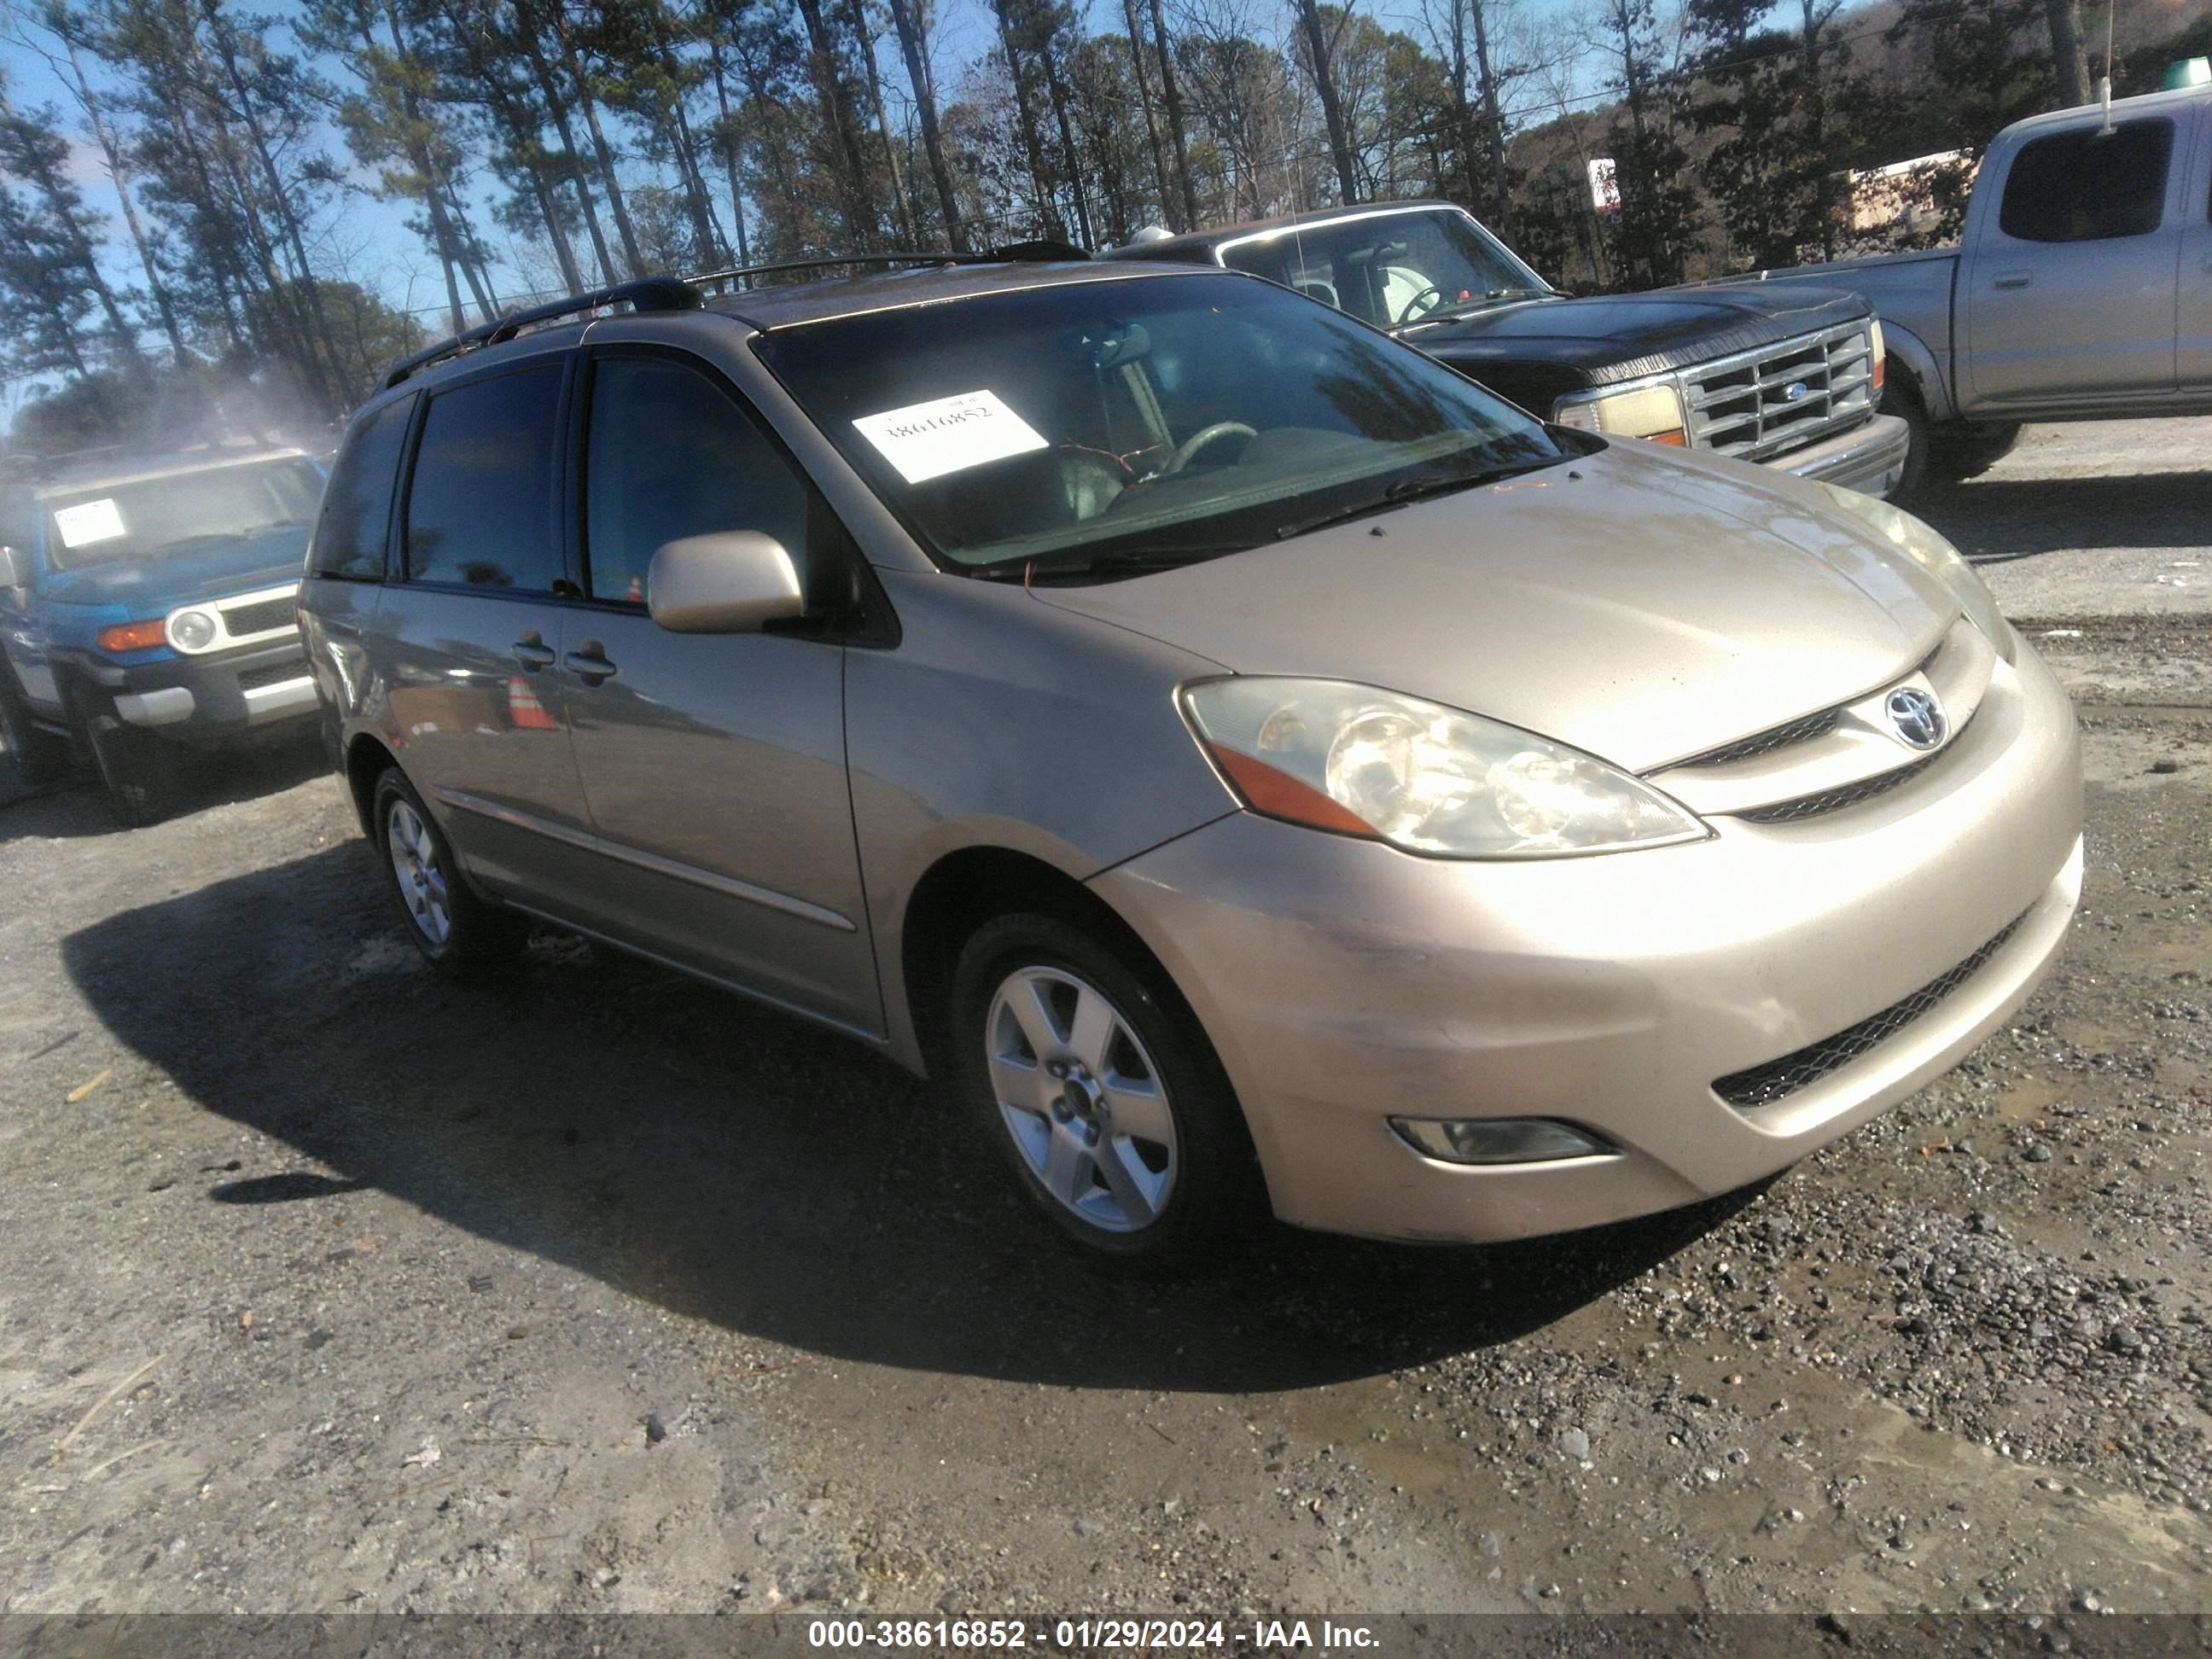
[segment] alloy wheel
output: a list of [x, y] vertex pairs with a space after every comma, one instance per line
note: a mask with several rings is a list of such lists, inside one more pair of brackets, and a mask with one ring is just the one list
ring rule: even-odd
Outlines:
[[387, 847], [401, 898], [416, 927], [432, 946], [444, 946], [453, 935], [453, 923], [447, 877], [441, 865], [438, 848], [427, 823], [406, 800], [395, 800], [387, 816]]
[[994, 995], [986, 1021], [986, 1053], [993, 1089], [1002, 1121], [1026, 1166], [1055, 1202], [1092, 1226], [1116, 1233], [1137, 1232], [1158, 1221], [1171, 1198], [1179, 1169], [1179, 1141], [1165, 1085], [1131, 1022], [1103, 992], [1066, 969], [1042, 965], [1021, 968], [1006, 975]]

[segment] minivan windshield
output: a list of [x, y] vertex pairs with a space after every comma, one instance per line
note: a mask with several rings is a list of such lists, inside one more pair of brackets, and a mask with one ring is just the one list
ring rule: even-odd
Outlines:
[[314, 515], [322, 490], [322, 474], [304, 457], [290, 456], [98, 484], [46, 498], [40, 503], [48, 518], [46, 546], [49, 562], [57, 570], [161, 556], [217, 541], [245, 539], [280, 527], [305, 527]]
[[1538, 422], [1425, 356], [1280, 288], [1230, 275], [1195, 273], [1066, 283], [854, 315], [770, 331], [755, 343], [759, 355], [815, 422], [935, 557], [955, 568], [1041, 579], [1090, 576], [1235, 552], [1439, 490], [1458, 489], [1560, 460], [1567, 453]]
[[1399, 328], [1516, 299], [1541, 297], [1552, 292], [1542, 280], [1468, 215], [1455, 208], [1439, 207], [1373, 211], [1329, 222], [1285, 228], [1225, 243], [1220, 255], [1228, 266], [1270, 279], [1382, 327]]

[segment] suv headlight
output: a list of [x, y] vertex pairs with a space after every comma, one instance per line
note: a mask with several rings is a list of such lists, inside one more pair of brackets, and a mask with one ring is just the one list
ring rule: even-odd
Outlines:
[[216, 618], [209, 611], [186, 607], [171, 613], [167, 621], [166, 630], [170, 643], [179, 652], [195, 653], [205, 651], [216, 642], [220, 630]]
[[1832, 504], [1860, 520], [1943, 584], [1962, 611], [1988, 639], [2008, 663], [2016, 661], [2018, 639], [1984, 580], [1947, 538], [1923, 521], [1883, 500], [1832, 485], [1823, 486]]
[[1650, 439], [1682, 447], [1686, 441], [1686, 422], [1680, 394], [1673, 385], [1662, 383], [1595, 398], [1560, 401], [1554, 408], [1553, 419], [1559, 424], [1609, 434]]
[[1411, 853], [1463, 859], [1516, 859], [1601, 852], [1702, 839], [1710, 832], [1686, 810], [1639, 780], [1595, 757], [1520, 729], [1399, 693], [1338, 680], [1235, 676], [1187, 686], [1182, 705], [1195, 735], [1233, 790], [1255, 812], [1320, 829], [1383, 841]]

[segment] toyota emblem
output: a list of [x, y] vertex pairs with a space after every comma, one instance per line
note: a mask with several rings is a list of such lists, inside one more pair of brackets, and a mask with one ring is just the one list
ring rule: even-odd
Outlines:
[[1933, 750], [1942, 744], [1948, 732], [1948, 721], [1940, 704], [1932, 694], [1917, 687], [1907, 686], [1893, 690], [1886, 699], [1885, 711], [1899, 739], [1910, 747], [1920, 750]]

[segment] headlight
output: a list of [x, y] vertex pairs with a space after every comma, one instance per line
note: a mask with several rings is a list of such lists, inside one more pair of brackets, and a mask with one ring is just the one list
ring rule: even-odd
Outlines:
[[1886, 374], [1886, 350], [1881, 325], [1878, 318], [1871, 320], [1869, 327], [1870, 353], [1870, 389], [1878, 403], [1885, 384]]
[[1236, 676], [1187, 687], [1182, 705], [1194, 732], [1232, 787], [1253, 811], [1293, 823], [1387, 842], [1411, 853], [1469, 859], [1526, 858], [1625, 849], [1704, 838], [1708, 830], [1684, 808], [1630, 775], [1586, 754], [1515, 727], [1399, 693], [1334, 680]]
[[1651, 439], [1679, 446], [1686, 444], [1686, 423], [1680, 396], [1672, 384], [1659, 384], [1593, 398], [1561, 402], [1555, 406], [1554, 419], [1559, 424], [1616, 435]]
[[179, 651], [189, 653], [203, 652], [214, 644], [218, 635], [219, 629], [216, 618], [206, 611], [192, 609], [184, 609], [172, 613], [167, 619], [167, 632], [169, 641]]
[[2008, 663], [2016, 660], [2018, 639], [1983, 580], [1947, 538], [1921, 520], [1880, 499], [1831, 485], [1821, 485], [1833, 504], [1868, 525], [1897, 549], [1942, 583], [1967, 617]]

